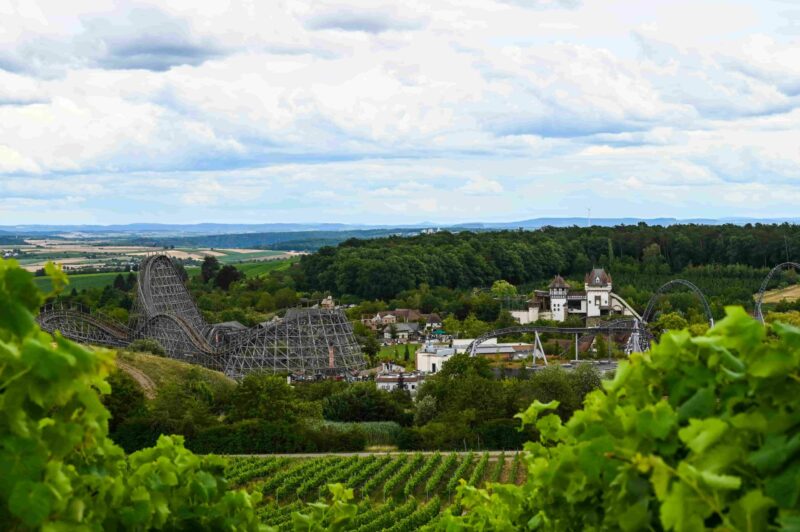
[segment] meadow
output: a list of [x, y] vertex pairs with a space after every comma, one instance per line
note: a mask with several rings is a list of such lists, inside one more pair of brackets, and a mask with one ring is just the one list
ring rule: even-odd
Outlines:
[[[381, 361], [390, 362], [389, 361], [406, 366], [409, 369], [415, 369], [415, 356], [416, 352], [419, 348], [420, 344], [416, 343], [409, 343], [407, 344], [400, 344], [396, 345], [382, 346], [378, 354], [378, 359]], [[408, 346], [409, 354], [409, 361], [404, 360], [406, 345]]]

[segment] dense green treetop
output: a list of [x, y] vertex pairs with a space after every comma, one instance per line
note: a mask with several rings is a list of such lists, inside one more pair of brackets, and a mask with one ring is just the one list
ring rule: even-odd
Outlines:
[[408, 238], [393, 237], [368, 240], [349, 240], [336, 247], [327, 247], [303, 258], [295, 273], [300, 289], [327, 290], [339, 295], [351, 294], [368, 299], [391, 299], [401, 292], [426, 284], [432, 287], [469, 288], [490, 286], [501, 278], [516, 286], [546, 279], [558, 273], [581, 276], [593, 266], [602, 266], [619, 273], [671, 274], [691, 266], [712, 265], [740, 265], [751, 268], [770, 267], [800, 253], [800, 225], [676, 225], [665, 227], [640, 224], [635, 226], [550, 228], [534, 231], [461, 232], [456, 234], [445, 232]]

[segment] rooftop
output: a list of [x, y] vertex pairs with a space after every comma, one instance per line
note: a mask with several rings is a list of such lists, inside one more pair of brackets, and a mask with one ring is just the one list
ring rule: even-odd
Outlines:
[[602, 268], [594, 268], [591, 272], [587, 273], [585, 277], [585, 284], [589, 286], [606, 286], [611, 284], [612, 282], [611, 276]]
[[564, 279], [560, 275], [556, 275], [551, 283], [550, 282], [549, 288], [564, 288], [568, 289], [570, 287], [569, 286]]

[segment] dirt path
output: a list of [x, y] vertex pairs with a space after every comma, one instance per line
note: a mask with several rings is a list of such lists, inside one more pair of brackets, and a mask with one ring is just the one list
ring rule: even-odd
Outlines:
[[156, 387], [153, 381], [144, 373], [140, 370], [118, 359], [117, 364], [118, 368], [130, 375], [140, 385], [143, 390], [144, 394], [147, 399], [153, 399], [156, 394]]

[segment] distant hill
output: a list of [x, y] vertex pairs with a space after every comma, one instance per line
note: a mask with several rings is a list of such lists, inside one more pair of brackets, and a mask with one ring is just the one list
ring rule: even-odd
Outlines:
[[[464, 229], [514, 229], [518, 228], [533, 229], [549, 226], [558, 227], [580, 226], [584, 227], [590, 222], [586, 217], [540, 217], [506, 222], [470, 222], [447, 224], [424, 221], [412, 224], [356, 224], [334, 223], [281, 223], [235, 224], [214, 223], [180, 224], [139, 223], [104, 225], [30, 225], [0, 226], [0, 235], [66, 234], [81, 235], [169, 235], [178, 236], [259, 233], [356, 232], [373, 230], [394, 231], [408, 231], [421, 228]], [[750, 218], [744, 217], [679, 219], [669, 217], [651, 218], [622, 217], [618, 218], [591, 218], [591, 225], [602, 226], [633, 225], [643, 222], [652, 226], [666, 226], [678, 224], [694, 224], [707, 225], [761, 223], [766, 224], [785, 223], [800, 224], [800, 218]]]
[[6, 246], [10, 246], [24, 244], [24, 237], [16, 234], [12, 232], [4, 231], [0, 231], [0, 245]]
[[275, 223], [253, 224], [221, 224], [215, 223], [181, 224], [134, 223], [119, 225], [32, 225], [0, 226], [0, 234], [5, 232], [11, 234], [53, 234], [57, 233], [122, 235], [129, 234], [145, 235], [152, 234], [189, 234], [202, 235], [248, 233], [277, 232], [332, 231], [339, 231], [392, 228], [392, 225], [368, 225], [329, 223]]
[[669, 226], [679, 224], [712, 225], [722, 225], [726, 224], [743, 225], [750, 223], [774, 224], [778, 223], [800, 223], [800, 218], [772, 219], [742, 218], [723, 218], [719, 219], [703, 218], [682, 219], [674, 218], [654, 218], [650, 219], [636, 218], [603, 218], [569, 217], [565, 218], [553, 217], [545, 217], [509, 222], [456, 224], [452, 228], [473, 229], [485, 229], [489, 230], [500, 229], [536, 229], [544, 227], [569, 227], [573, 226], [586, 227], [590, 222], [592, 226], [612, 227], [622, 225], [636, 225], [640, 223], [645, 223], [650, 226]]
[[161, 236], [143, 237], [127, 240], [126, 243], [135, 245], [189, 247], [230, 248], [267, 248], [281, 250], [314, 251], [325, 245], [335, 245], [351, 238], [368, 239], [396, 235], [408, 236], [417, 234], [422, 230], [418, 228], [409, 229], [394, 228], [390, 229], [377, 229], [365, 230], [274, 232], [206, 235], [198, 236]]

